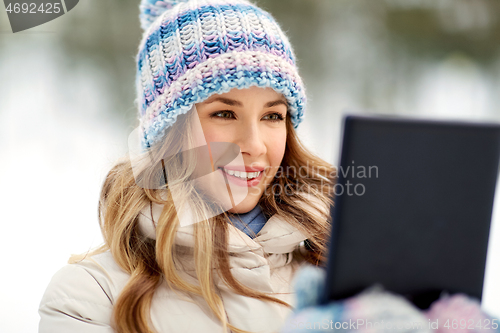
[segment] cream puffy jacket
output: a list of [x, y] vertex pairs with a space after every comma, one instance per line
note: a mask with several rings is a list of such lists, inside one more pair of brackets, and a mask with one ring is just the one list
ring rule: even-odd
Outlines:
[[[75, 264], [68, 264], [56, 273], [49, 284], [40, 304], [39, 312], [41, 319], [39, 325], [39, 333], [114, 333], [111, 324], [113, 305], [131, 276], [120, 268], [114, 260], [111, 253], [107, 251]], [[294, 306], [294, 297], [291, 291], [290, 283], [298, 267], [304, 263], [300, 258], [300, 243], [308, 237], [289, 224], [282, 216], [274, 215], [267, 222], [256, 238], [252, 239], [235, 227], [229, 225], [228, 249], [230, 253], [231, 272], [236, 279], [248, 287], [269, 293]], [[157, 332], [164, 333], [192, 332], [217, 333], [223, 332], [222, 326], [202, 298], [179, 293], [169, 289], [165, 281], [158, 288], [153, 298], [151, 309], [151, 322]], [[215, 281], [224, 305], [229, 323], [239, 328], [253, 332], [279, 332], [291, 310], [281, 305], [262, 301], [233, 293], [220, 279]], [[194, 248], [193, 225], [178, 228], [175, 242], [177, 248], [186, 253], [185, 259], [180, 267], [182, 277], [191, 283], [196, 283], [193, 261], [189, 255]], [[139, 220], [142, 232], [154, 238], [154, 229], [152, 221], [156, 221], [161, 211], [161, 206], [155, 206], [151, 214], [150, 209], [144, 210]]]

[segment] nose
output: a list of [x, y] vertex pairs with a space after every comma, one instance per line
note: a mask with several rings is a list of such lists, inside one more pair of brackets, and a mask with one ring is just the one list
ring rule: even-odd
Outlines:
[[249, 122], [242, 123], [241, 127], [238, 130], [236, 144], [238, 144], [241, 150], [242, 154], [251, 157], [258, 157], [266, 153], [267, 149], [265, 142], [265, 138], [259, 126], [258, 122], [253, 121]]

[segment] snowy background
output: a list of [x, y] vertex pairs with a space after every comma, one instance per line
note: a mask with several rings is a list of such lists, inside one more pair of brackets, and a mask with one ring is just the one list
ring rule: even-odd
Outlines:
[[[53, 274], [65, 264], [70, 254], [84, 252], [102, 242], [97, 219], [97, 203], [101, 185], [106, 174], [119, 157], [126, 155], [127, 136], [136, 125], [136, 109], [133, 103], [134, 93], [135, 55], [141, 35], [138, 19], [138, 0], [84, 0], [67, 14], [51, 22], [24, 32], [12, 34], [4, 7], [0, 4], [0, 181], [3, 240], [0, 244], [2, 256], [0, 303], [0, 332], [36, 332], [39, 318], [37, 311], [41, 297]], [[339, 144], [341, 115], [347, 110], [452, 119], [469, 119], [500, 123], [500, 3], [486, 0], [312, 0], [264, 1], [259, 3], [275, 16], [291, 39], [308, 92], [309, 104], [305, 121], [298, 131], [308, 147], [329, 162], [336, 164]], [[500, 201], [496, 200], [484, 291], [483, 307], [493, 315], [500, 316], [500, 277]]]

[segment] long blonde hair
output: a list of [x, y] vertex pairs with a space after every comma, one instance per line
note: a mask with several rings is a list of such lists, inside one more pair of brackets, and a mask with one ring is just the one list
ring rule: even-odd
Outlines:
[[[197, 192], [186, 188], [184, 200], [189, 200], [194, 213], [201, 222], [194, 225], [195, 244], [194, 249], [194, 259], [199, 286], [188, 283], [181, 278], [176, 268], [175, 237], [179, 223], [178, 217], [168, 189], [167, 177], [157, 170], [166, 171], [160, 157], [154, 166], [141, 172], [140, 181], [152, 183], [164, 181], [165, 187], [149, 189], [139, 186], [137, 172], [134, 178], [133, 162], [126, 158], [113, 167], [104, 181], [99, 202], [98, 212], [104, 244], [89, 255], [93, 255], [109, 250], [120, 267], [132, 275], [114, 305], [113, 320], [116, 331], [121, 333], [154, 332], [149, 325], [151, 303], [155, 290], [164, 279], [172, 289], [202, 296], [225, 330], [229, 327], [233, 332], [248, 333], [228, 323], [222, 301], [214, 287], [214, 275], [217, 271], [224, 282], [237, 294], [290, 307], [288, 303], [270, 295], [249, 288], [239, 282], [231, 274], [227, 249], [228, 218], [225, 213], [208, 218], [211, 209]], [[280, 168], [287, 174], [277, 175], [262, 196], [259, 203], [266, 215], [280, 214], [302, 231], [309, 235], [308, 243], [313, 249], [304, 259], [315, 265], [325, 265], [326, 249], [330, 227], [329, 215], [318, 208], [316, 215], [297, 203], [311, 204], [300, 194], [304, 189], [327, 206], [332, 204], [331, 193], [335, 171], [332, 166], [308, 151], [300, 142], [290, 120], [286, 117], [287, 138], [285, 154]], [[182, 142], [191, 142], [189, 117], [185, 115], [178, 118], [176, 129], [167, 132], [160, 148], [152, 151], [150, 156], [171, 156], [183, 150]], [[153, 202], [164, 205], [156, 230], [156, 240], [145, 237], [140, 233], [138, 220], [140, 212]], [[186, 180], [193, 171], [190, 163], [182, 158], [170, 161], [170, 170], [176, 170], [175, 179]], [[84, 255], [70, 257], [70, 263], [82, 260]]]

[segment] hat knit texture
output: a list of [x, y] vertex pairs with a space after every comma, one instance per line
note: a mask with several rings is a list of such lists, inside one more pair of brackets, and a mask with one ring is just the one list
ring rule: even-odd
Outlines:
[[146, 149], [161, 141], [167, 129], [175, 123], [178, 115], [187, 113], [195, 103], [202, 102], [212, 95], [225, 93], [234, 88], [244, 89], [252, 86], [269, 87], [280, 93], [287, 99], [289, 114], [295, 129], [302, 120], [306, 101], [305, 90], [297, 68], [294, 53], [290, 43], [278, 24], [270, 14], [246, 0], [142, 0], [140, 6], [140, 21], [144, 32], [137, 57], [137, 70], [136, 85], [142, 135], [142, 148]]

